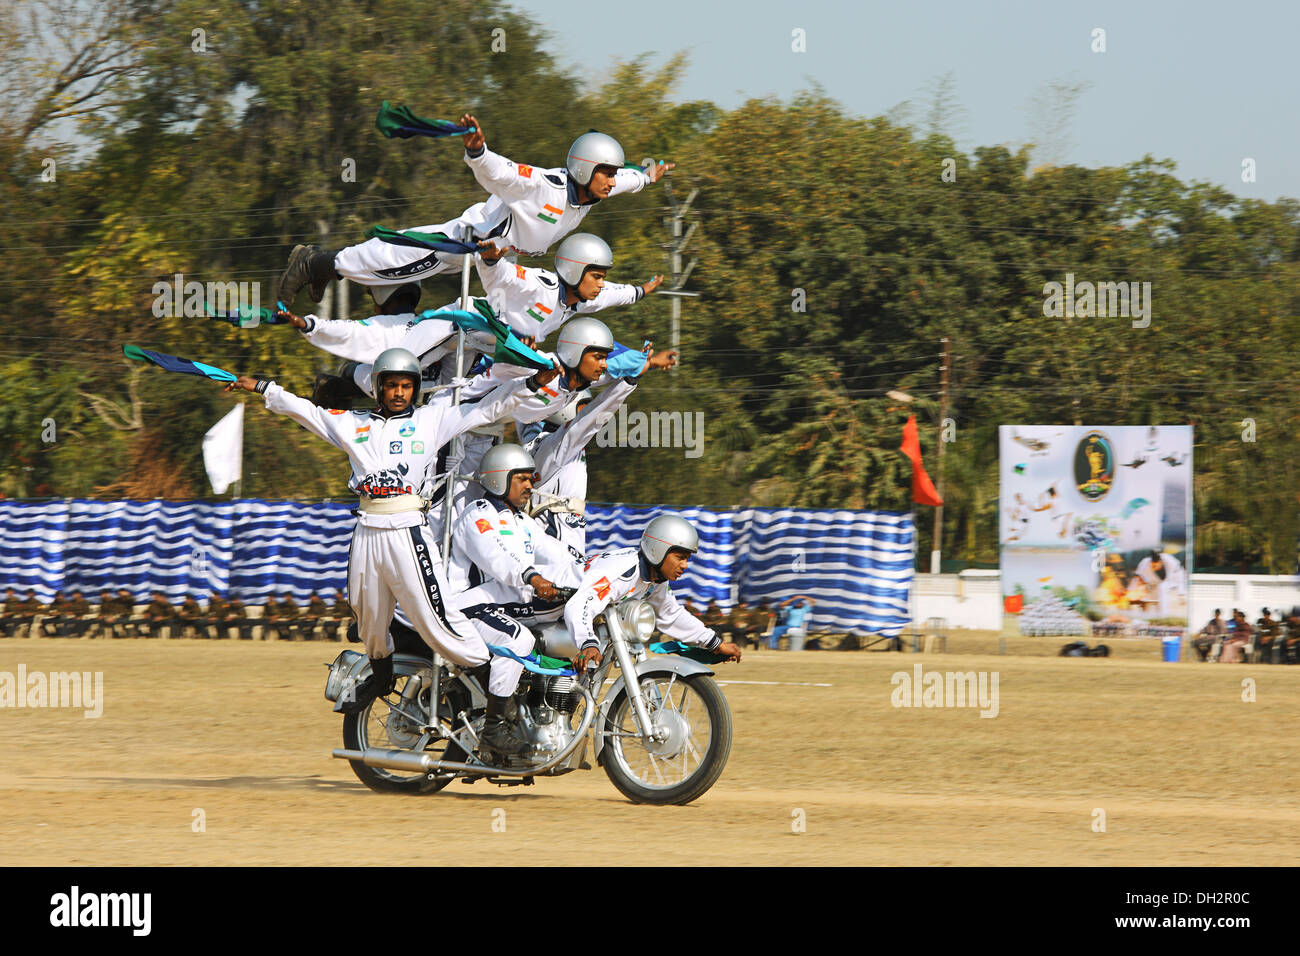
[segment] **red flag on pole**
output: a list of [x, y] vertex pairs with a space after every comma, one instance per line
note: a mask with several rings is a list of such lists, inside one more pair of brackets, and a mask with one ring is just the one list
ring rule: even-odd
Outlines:
[[903, 430], [903, 440], [900, 450], [913, 463], [913, 473], [912, 492], [914, 502], [934, 506], [938, 506], [944, 504], [923, 466], [918, 431], [914, 414], [908, 418]]

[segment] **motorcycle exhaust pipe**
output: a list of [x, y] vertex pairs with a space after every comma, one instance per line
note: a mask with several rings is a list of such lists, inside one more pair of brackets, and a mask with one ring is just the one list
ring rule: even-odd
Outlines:
[[407, 751], [368, 748], [363, 751], [339, 749], [333, 751], [333, 757], [353, 761], [360, 761], [372, 767], [410, 772], [431, 772], [435, 770], [437, 761], [430, 756]]

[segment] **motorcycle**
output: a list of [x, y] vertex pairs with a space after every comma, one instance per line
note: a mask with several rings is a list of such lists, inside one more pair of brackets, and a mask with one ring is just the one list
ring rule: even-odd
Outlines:
[[[480, 780], [503, 786], [534, 784], [536, 779], [592, 768], [585, 758], [589, 741], [593, 758], [620, 792], [637, 804], [687, 804], [699, 798], [717, 781], [727, 763], [732, 741], [732, 720], [728, 702], [713, 678], [708, 653], [672, 643], [650, 643], [656, 626], [653, 608], [644, 600], [626, 600], [595, 619], [596, 633], [601, 642], [602, 663], [578, 676], [568, 663], [579, 651], [562, 621], [540, 630], [537, 660], [524, 660], [525, 670], [507, 708], [507, 716], [530, 745], [524, 754], [505, 757], [478, 748], [486, 707], [486, 667], [470, 669], [437, 659], [422, 641], [423, 653], [394, 652], [395, 691], [344, 717], [344, 748], [333, 750], [333, 757], [348, 760], [357, 778], [375, 791], [421, 794], [437, 793], [457, 778], [471, 784]], [[330, 667], [325, 694], [338, 712], [370, 670], [369, 657], [351, 649], [342, 651]], [[606, 679], [616, 667], [619, 673], [612, 682]]]

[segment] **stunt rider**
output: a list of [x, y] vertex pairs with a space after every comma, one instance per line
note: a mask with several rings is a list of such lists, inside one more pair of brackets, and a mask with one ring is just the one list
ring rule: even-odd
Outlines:
[[[393, 689], [393, 643], [387, 628], [398, 601], [423, 639], [436, 651], [462, 667], [474, 667], [490, 660], [485, 644], [463, 614], [446, 603], [447, 583], [441, 571], [438, 543], [425, 522], [425, 497], [435, 478], [431, 473], [439, 449], [456, 435], [508, 414], [537, 389], [544, 388], [558, 373], [554, 368], [501, 386], [472, 405], [439, 404], [416, 407], [421, 383], [417, 358], [403, 349], [384, 351], [375, 361], [377, 407], [372, 410], [326, 410], [290, 393], [271, 380], [243, 376], [225, 388], [261, 393], [269, 410], [284, 414], [347, 454], [354, 473], [348, 485], [360, 496], [358, 518], [350, 549], [347, 590], [371, 664], [372, 676], [360, 684], [344, 712], [353, 712]], [[493, 660], [488, 688], [494, 693], [509, 694], [517, 680], [518, 670]]]
[[[455, 524], [452, 542], [451, 585], [469, 588], [453, 598], [454, 605], [471, 619], [486, 643], [507, 645], [521, 656], [532, 649], [533, 639], [524, 623], [559, 620], [564, 603], [556, 588], [577, 588], [581, 578], [581, 557], [544, 533], [540, 524], [523, 510], [530, 498], [536, 468], [530, 455], [516, 444], [501, 444], [487, 451], [476, 475], [488, 494], [470, 504]], [[493, 690], [488, 697], [487, 726], [500, 740], [515, 736], [504, 717], [510, 691]], [[527, 742], [518, 738], [518, 749], [494, 748], [505, 753], [521, 753]], [[522, 671], [522, 665], [510, 660], [517, 678]]]
[[[511, 162], [487, 148], [482, 127], [477, 118], [466, 113], [460, 123], [475, 129], [464, 137], [465, 159], [480, 185], [491, 194], [486, 202], [476, 203], [450, 222], [418, 227], [415, 231], [441, 234], [469, 244], [491, 240], [499, 247], [507, 246], [530, 256], [542, 256], [557, 242], [576, 229], [597, 202], [618, 194], [634, 193], [659, 180], [674, 164], [654, 164], [647, 170], [624, 168], [624, 150], [614, 137], [594, 131], [579, 136], [570, 147], [564, 168], [547, 169]], [[363, 285], [380, 285], [420, 279], [460, 269], [463, 256], [371, 239], [332, 254], [314, 245], [295, 245], [278, 286], [277, 298], [288, 309], [301, 287], [308, 284], [312, 301], [319, 303], [330, 280], [348, 278]]]
[[679, 579], [686, 569], [690, 555], [699, 551], [699, 535], [689, 521], [677, 514], [665, 513], [653, 518], [644, 529], [639, 548], [625, 548], [599, 554], [588, 561], [580, 588], [565, 606], [564, 618], [579, 650], [574, 666], [581, 672], [588, 666], [599, 666], [602, 656], [593, 620], [610, 605], [627, 598], [646, 600], [654, 610], [657, 628], [668, 637], [718, 653], [730, 661], [741, 660], [741, 649], [736, 643], [727, 642], [682, 607], [670, 591], [669, 582]]
[[636, 388], [641, 374], [652, 368], [670, 368], [677, 363], [677, 352], [669, 350], [647, 357], [640, 374], [618, 378], [593, 400], [589, 390], [583, 392], [578, 400], [550, 416], [538, 426], [525, 427], [521, 432], [528, 437], [526, 447], [537, 463], [538, 478], [528, 511], [542, 521], [547, 533], [581, 553], [586, 553], [585, 501], [589, 484], [585, 450], [590, 441], [599, 433]]

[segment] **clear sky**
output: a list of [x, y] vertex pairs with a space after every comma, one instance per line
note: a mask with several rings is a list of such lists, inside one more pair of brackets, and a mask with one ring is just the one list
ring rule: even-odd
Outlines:
[[[730, 108], [751, 97], [773, 95], [783, 99], [817, 84], [852, 113], [869, 117], [888, 113], [904, 101], [912, 101], [912, 119], [923, 127], [938, 79], [951, 72], [961, 120], [949, 131], [965, 151], [979, 145], [1043, 143], [1037, 158], [1094, 166], [1127, 164], [1147, 154], [1176, 161], [1180, 178], [1216, 183], [1241, 196], [1272, 200], [1282, 196], [1300, 197], [1300, 3], [1266, 0], [1258, 4], [1165, 1], [1036, 2], [829, 2], [825, 0], [636, 0], [614, 4], [558, 0], [513, 0], [513, 5], [552, 33], [549, 48], [560, 62], [597, 81], [618, 60], [648, 54], [655, 67], [683, 49], [691, 56], [678, 88], [680, 99], [706, 99]], [[1054, 112], [1033, 103], [1056, 83], [1083, 85], [1062, 135], [1051, 133]], [[792, 30], [805, 31], [806, 53], [792, 52]], [[1242, 162], [1254, 158], [1256, 182], [1242, 182]], [[1095, 27], [1105, 30], [1105, 52], [1093, 52]], [[583, 23], [580, 41], [574, 39], [572, 24]]]

